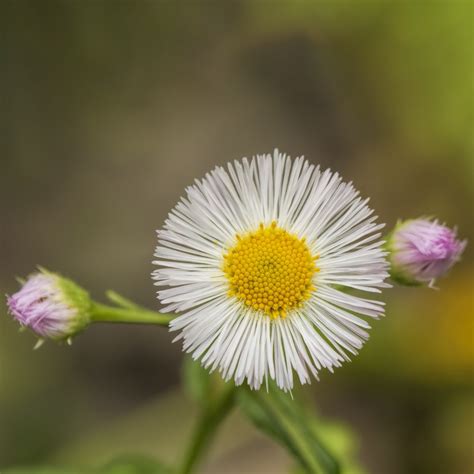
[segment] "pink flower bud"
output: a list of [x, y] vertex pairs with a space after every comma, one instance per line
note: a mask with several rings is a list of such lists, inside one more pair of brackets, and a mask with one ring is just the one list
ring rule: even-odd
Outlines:
[[68, 339], [87, 326], [90, 321], [89, 309], [90, 301], [88, 293], [71, 281], [57, 274], [43, 270], [30, 276], [17, 293], [7, 297], [7, 305], [12, 316], [23, 326], [27, 327], [37, 334], [40, 338], [58, 340]]
[[433, 284], [435, 280], [445, 274], [459, 259], [468, 241], [461, 241], [456, 238], [456, 231], [438, 223], [438, 222], [420, 218], [421, 219], [408, 220], [397, 224], [388, 241], [387, 247], [390, 251], [391, 269], [391, 276], [397, 282], [408, 285]]

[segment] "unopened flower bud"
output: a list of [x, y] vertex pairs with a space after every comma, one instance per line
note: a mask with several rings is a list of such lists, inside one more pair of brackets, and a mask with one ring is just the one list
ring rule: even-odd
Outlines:
[[30, 275], [19, 291], [11, 296], [7, 296], [7, 303], [10, 313], [22, 326], [27, 327], [39, 336], [40, 340], [49, 339], [58, 341], [68, 340], [86, 327], [90, 322], [90, 311], [91, 301], [87, 292], [70, 280], [51, 272], [42, 269], [37, 273]]
[[391, 270], [391, 277], [399, 283], [407, 285], [433, 284], [435, 280], [443, 275], [459, 260], [467, 242], [458, 240], [456, 235], [456, 231], [436, 222], [421, 218], [399, 222], [387, 240], [387, 247], [390, 252]]

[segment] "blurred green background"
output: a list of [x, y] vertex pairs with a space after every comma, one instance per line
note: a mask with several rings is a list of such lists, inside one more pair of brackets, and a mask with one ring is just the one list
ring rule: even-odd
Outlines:
[[[465, 1], [362, 2], [274, 1], [213, 2], [111, 1], [0, 1], [0, 212], [0, 292], [13, 293], [17, 287], [14, 277], [27, 275], [38, 263], [77, 280], [99, 300], [109, 287], [150, 307], [158, 308], [150, 278], [156, 230], [189, 184], [216, 165], [243, 156], [272, 151], [274, 147], [339, 171], [360, 189], [389, 228], [400, 218], [431, 214], [459, 228], [460, 235], [473, 241], [473, 3]], [[96, 326], [77, 338], [71, 348], [48, 344], [33, 353], [34, 337], [21, 333], [2, 308], [0, 312], [0, 468], [35, 463], [100, 463], [123, 451], [155, 455], [170, 463], [178, 457], [192, 424], [193, 405], [179, 390], [181, 351], [165, 330], [152, 327]], [[396, 288], [386, 291], [387, 317], [374, 323], [371, 338], [358, 358], [304, 391], [315, 400], [320, 416], [346, 424], [358, 435], [346, 440], [364, 471], [377, 474], [470, 473], [474, 471], [473, 332], [473, 245], [448, 278], [439, 282], [440, 290]], [[287, 473], [292, 463], [279, 447], [262, 437], [238, 414], [232, 415], [201, 471], [207, 473]]]

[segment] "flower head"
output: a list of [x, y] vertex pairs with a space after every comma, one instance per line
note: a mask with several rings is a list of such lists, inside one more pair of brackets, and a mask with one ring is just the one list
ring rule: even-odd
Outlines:
[[421, 218], [398, 223], [390, 237], [387, 246], [390, 251], [391, 269], [392, 278], [400, 283], [410, 285], [431, 284], [445, 273], [459, 260], [467, 242], [458, 240], [456, 236], [456, 231], [436, 222]]
[[73, 336], [86, 327], [90, 321], [89, 307], [90, 301], [88, 293], [71, 281], [57, 274], [42, 270], [30, 276], [17, 293], [7, 297], [7, 304], [10, 312], [21, 325], [29, 328], [42, 339], [64, 340]]
[[238, 385], [246, 381], [255, 390], [270, 377], [281, 389], [288, 390], [293, 387], [295, 371], [301, 383], [309, 383], [311, 374], [316, 377], [321, 368], [332, 370], [358, 351], [368, 337], [368, 324], [362, 317], [376, 318], [383, 313], [383, 303], [354, 294], [344, 293], [344, 288], [374, 293], [386, 286], [387, 266], [379, 232], [383, 225], [376, 224], [373, 212], [350, 183], [344, 183], [336, 172], [323, 171], [301, 158], [291, 159], [275, 150], [274, 155], [264, 155], [228, 164], [227, 169], [218, 167], [186, 190], [187, 194], [170, 213], [163, 229], [159, 231], [154, 263], [160, 267], [154, 272], [155, 284], [162, 287], [157, 294], [167, 311], [183, 312], [170, 323], [171, 330], [179, 332], [177, 339], [183, 339], [183, 349], [212, 371], [218, 369], [226, 380], [233, 378]]

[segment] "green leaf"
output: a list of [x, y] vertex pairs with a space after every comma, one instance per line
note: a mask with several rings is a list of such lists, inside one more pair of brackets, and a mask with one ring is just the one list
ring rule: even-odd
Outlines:
[[134, 455], [128, 455], [126, 456], [122, 456], [108, 463], [100, 469], [99, 468], [98, 474], [171, 474], [172, 470], [153, 459], [147, 457]]
[[127, 309], [140, 309], [140, 306], [134, 303], [133, 301], [129, 300], [116, 292], [112, 290], [108, 290], [106, 293], [106, 297], [113, 303], [114, 303], [118, 306]]
[[190, 357], [186, 356], [183, 363], [183, 382], [186, 389], [192, 399], [203, 405], [208, 404], [211, 396], [212, 388], [212, 382], [211, 377], [206, 370], [201, 365], [199, 362], [195, 361]]
[[39, 467], [19, 467], [15, 468], [11, 468], [4, 470], [0, 471], [3, 474], [97, 474], [98, 470], [93, 470], [77, 468]]
[[287, 448], [292, 455], [296, 458], [306, 472], [310, 474], [340, 474], [340, 468], [338, 463], [321, 442], [311, 425], [312, 417], [302, 409], [298, 402], [294, 401], [290, 397], [279, 390], [272, 387], [268, 393], [243, 389], [239, 390], [238, 399], [243, 412], [247, 415], [256, 426]]
[[12, 468], [0, 471], [3, 474], [172, 474], [172, 470], [153, 459], [147, 457], [135, 455], [126, 455], [115, 459], [99, 468], [73, 467], [36, 467]]

